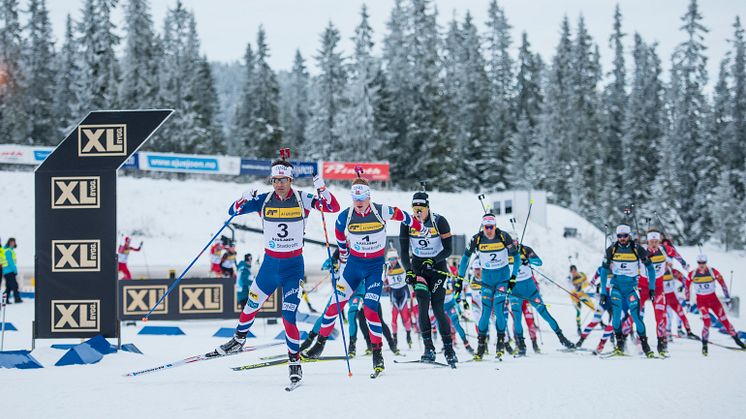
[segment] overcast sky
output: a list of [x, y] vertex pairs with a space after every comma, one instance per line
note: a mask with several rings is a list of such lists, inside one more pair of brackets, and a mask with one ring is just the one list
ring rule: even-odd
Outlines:
[[[342, 46], [346, 52], [352, 51], [350, 38], [359, 20], [359, 9], [364, 2], [368, 5], [371, 24], [375, 32], [378, 50], [394, 0], [237, 0], [183, 0], [185, 7], [195, 12], [203, 52], [213, 61], [231, 61], [241, 59], [247, 42], [254, 42], [258, 25], [265, 26], [271, 51], [270, 64], [276, 70], [290, 69], [295, 49], [299, 48], [306, 59], [312, 57], [319, 45], [319, 34], [330, 20], [341, 30], [343, 38]], [[500, 0], [499, 4], [505, 9], [510, 23], [513, 27], [513, 40], [518, 41], [522, 31], [528, 32], [530, 42], [545, 60], [549, 60], [558, 41], [559, 27], [562, 17], [567, 14], [574, 21], [582, 13], [592, 35], [601, 48], [604, 71], [608, 71], [611, 61], [611, 55], [608, 49], [608, 38], [612, 28], [613, 10], [617, 0]], [[659, 51], [668, 70], [672, 49], [685, 38], [679, 30], [681, 16], [685, 13], [689, 0], [620, 0], [623, 16], [624, 31], [629, 34], [640, 32], [647, 41], [659, 41]], [[733, 34], [732, 24], [736, 15], [746, 18], [746, 0], [700, 0], [700, 8], [704, 17], [704, 23], [710, 30], [706, 38], [709, 56], [708, 68], [711, 82], [716, 78], [719, 63], [729, 47], [727, 41]], [[461, 20], [468, 9], [483, 30], [489, 0], [435, 0], [439, 13], [439, 21], [443, 28], [454, 14]], [[82, 0], [48, 0], [48, 5], [57, 41], [63, 38], [65, 16], [69, 13], [75, 18], [79, 17]], [[151, 10], [159, 32], [167, 10], [175, 5], [176, 0], [151, 0]], [[114, 16], [115, 23], [121, 28], [123, 21], [123, 8], [127, 0], [119, 0], [120, 5]], [[626, 47], [632, 46], [632, 35], [626, 38]], [[628, 67], [632, 59], [628, 53]]]

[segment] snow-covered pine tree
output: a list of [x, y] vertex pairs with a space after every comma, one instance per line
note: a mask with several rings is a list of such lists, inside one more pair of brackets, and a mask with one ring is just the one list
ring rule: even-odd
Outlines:
[[678, 181], [670, 191], [668, 198], [672, 203], [686, 235], [685, 240], [689, 243], [701, 242], [707, 238], [710, 228], [709, 216], [702, 208], [701, 203], [709, 202], [716, 180], [712, 175], [712, 163], [710, 156], [708, 133], [705, 128], [704, 119], [708, 112], [708, 104], [703, 92], [707, 79], [705, 46], [703, 42], [705, 34], [708, 30], [702, 25], [702, 17], [696, 0], [691, 0], [686, 13], [682, 18], [681, 30], [686, 34], [686, 40], [677, 46], [672, 58], [670, 102], [671, 112], [671, 123], [666, 136], [669, 150], [675, 150], [680, 156], [686, 156], [686, 164], [677, 164], [673, 171]]
[[387, 25], [388, 32], [385, 36], [382, 51], [385, 74], [384, 86], [380, 98], [387, 101], [379, 103], [379, 116], [378, 121], [385, 123], [386, 129], [390, 134], [382, 151], [382, 155], [389, 160], [391, 167], [391, 174], [392, 180], [400, 185], [409, 185], [406, 179], [411, 177], [409, 162], [410, 157], [415, 149], [408, 136], [408, 123], [413, 98], [410, 92], [411, 67], [409, 57], [411, 47], [408, 43], [410, 27], [407, 6], [403, 5], [403, 0], [395, 0]]
[[277, 151], [282, 144], [283, 131], [279, 123], [279, 113], [278, 109], [279, 95], [279, 87], [275, 73], [266, 61], [269, 57], [269, 49], [264, 28], [260, 25], [257, 36], [256, 54], [254, 58], [254, 67], [253, 74], [249, 82], [249, 89], [252, 100], [251, 111], [248, 116], [248, 141], [252, 146], [247, 152], [251, 155], [266, 158], [276, 157]]
[[337, 28], [330, 21], [321, 36], [321, 46], [315, 56], [320, 73], [315, 79], [313, 84], [310, 117], [306, 132], [307, 145], [305, 153], [309, 158], [316, 159], [332, 160], [336, 159], [340, 151], [341, 143], [335, 131], [335, 122], [342, 105], [344, 89], [347, 77], [341, 53], [339, 49], [340, 34]]
[[227, 145], [220, 125], [218, 121], [218, 114], [220, 105], [216, 85], [211, 66], [206, 56], [203, 56], [197, 66], [197, 70], [195, 74], [195, 79], [192, 85], [197, 122], [197, 126], [204, 130], [206, 135], [195, 145], [194, 152], [198, 154], [224, 154], [227, 150]]
[[284, 130], [284, 144], [291, 148], [296, 156], [303, 156], [305, 153], [305, 130], [308, 122], [309, 92], [310, 77], [305, 64], [305, 61], [299, 50], [296, 50], [292, 69], [290, 73], [286, 75], [286, 84], [280, 83], [280, 120]]
[[732, 100], [729, 109], [730, 120], [727, 140], [723, 145], [724, 155], [729, 157], [722, 159], [722, 163], [731, 169], [732, 176], [730, 181], [735, 182], [736, 195], [735, 199], [739, 201], [746, 199], [746, 72], [746, 40], [744, 36], [744, 29], [738, 16], [737, 16], [733, 25], [734, 31], [730, 56], [731, 65], [729, 70], [731, 82]]
[[27, 84], [26, 75], [23, 68], [23, 48], [22, 31], [19, 21], [17, 0], [0, 0], [0, 62], [4, 64], [0, 68], [0, 130], [6, 142], [15, 143], [29, 143], [29, 134], [30, 130], [29, 117], [27, 113], [26, 90]]
[[80, 65], [81, 101], [84, 112], [99, 109], [113, 109], [117, 108], [118, 85], [120, 72], [115, 50], [120, 38], [114, 33], [115, 26], [111, 19], [111, 13], [116, 4], [117, 0], [85, 0], [83, 7], [81, 19], [78, 25], [78, 42], [81, 47], [79, 61]]
[[119, 87], [119, 103], [124, 108], [156, 108], [158, 97], [158, 67], [160, 47], [158, 37], [155, 31], [148, 0], [128, 0], [125, 12], [125, 47], [121, 63], [122, 77]]
[[26, 91], [27, 108], [31, 126], [30, 135], [30, 141], [35, 144], [56, 145], [60, 139], [58, 134], [55, 116], [54, 99], [55, 75], [55, 61], [54, 40], [45, 0], [30, 0], [28, 5], [29, 19], [26, 27], [27, 39], [24, 57], [24, 66], [28, 84]]
[[726, 171], [720, 171], [718, 175], [713, 172], [713, 176], [717, 176], [717, 181], [716, 186], [713, 191], [711, 201], [701, 206], [705, 211], [710, 212], [713, 222], [713, 236], [718, 242], [724, 246], [726, 250], [743, 247], [743, 220], [742, 213], [739, 209], [739, 201], [733, 198], [736, 194], [734, 183], [731, 179], [730, 173]]
[[69, 13], [66, 19], [64, 41], [55, 62], [56, 72], [54, 91], [54, 108], [56, 112], [55, 129], [55, 134], [58, 138], [63, 137], [69, 132], [82, 116], [82, 108], [80, 102], [80, 85], [78, 77], [80, 70], [78, 63], [78, 45], [75, 38], [74, 24]]
[[376, 131], [375, 110], [374, 106], [377, 102], [380, 85], [375, 84], [380, 65], [378, 61], [373, 55], [373, 31], [368, 21], [369, 17], [367, 7], [363, 5], [360, 12], [360, 22], [355, 30], [355, 35], [352, 39], [354, 44], [354, 50], [350, 64], [348, 68], [349, 78], [345, 89], [343, 105], [336, 117], [334, 130], [342, 146], [339, 152], [339, 157], [344, 160], [353, 161], [360, 160], [365, 161], [380, 160], [377, 151], [381, 148], [379, 135]]
[[249, 125], [250, 125], [251, 116], [254, 112], [253, 108], [254, 104], [251, 88], [252, 88], [255, 68], [255, 55], [251, 43], [248, 43], [245, 50], [243, 66], [244, 74], [243, 84], [240, 86], [241, 94], [236, 109], [236, 114], [231, 132], [229, 144], [229, 149], [234, 151], [243, 150], [252, 148]]
[[487, 63], [489, 82], [490, 102], [489, 127], [485, 132], [484, 144], [491, 146], [483, 150], [493, 164], [489, 180], [490, 188], [501, 190], [507, 187], [509, 175], [507, 171], [508, 159], [509, 139], [516, 128], [515, 112], [512, 108], [515, 92], [514, 69], [514, 62], [510, 54], [512, 43], [510, 32], [512, 28], [508, 21], [503, 8], [499, 6], [497, 0], [491, 0], [488, 7], [487, 32], [485, 37], [486, 43]]

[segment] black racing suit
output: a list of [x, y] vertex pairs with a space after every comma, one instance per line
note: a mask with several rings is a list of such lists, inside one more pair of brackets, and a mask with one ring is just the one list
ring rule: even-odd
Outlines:
[[[425, 226], [435, 229], [438, 236], [447, 235], [446, 239], [441, 237], [442, 249], [436, 255], [429, 257], [417, 257], [413, 253], [410, 257], [410, 230], [408, 226], [401, 224], [399, 237], [400, 243], [402, 264], [406, 270], [413, 270], [416, 275], [425, 279], [426, 285], [419, 282], [412, 285], [418, 302], [418, 321], [425, 348], [435, 350], [432, 340], [429, 313], [430, 304], [433, 310], [444, 345], [452, 345], [450, 321], [444, 309], [446, 275], [441, 274], [434, 271], [448, 272], [447, 259], [452, 253], [452, 240], [450, 227], [444, 216], [430, 214], [424, 222]], [[426, 271], [422, 268], [423, 260], [431, 259], [435, 262], [433, 271]], [[434, 216], [436, 225], [431, 222]]]

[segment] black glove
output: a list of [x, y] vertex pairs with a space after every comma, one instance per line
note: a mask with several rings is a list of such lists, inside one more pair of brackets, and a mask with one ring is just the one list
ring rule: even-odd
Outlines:
[[511, 275], [508, 284], [508, 292], [512, 292], [512, 291], [516, 284], [516, 277], [515, 275]]
[[454, 278], [452, 285], [454, 294], [460, 296], [461, 292], [463, 288], [463, 283], [461, 279]]
[[406, 273], [405, 280], [407, 284], [413, 285], [416, 283], [416, 279], [417, 275], [415, 274], [413, 270], [408, 270]]
[[606, 307], [608, 303], [608, 295], [604, 294], [602, 294], [600, 298], [600, 304], [604, 307]]
[[425, 271], [431, 271], [434, 269], [433, 266], [435, 262], [431, 259], [425, 259], [422, 263], [421, 268]]
[[649, 289], [649, 298], [652, 303], [654, 301], [656, 296], [655, 297], [655, 292], [652, 288], [650, 291]]
[[469, 310], [469, 304], [467, 300], [463, 300], [462, 305], [463, 305], [463, 309], [465, 310]]

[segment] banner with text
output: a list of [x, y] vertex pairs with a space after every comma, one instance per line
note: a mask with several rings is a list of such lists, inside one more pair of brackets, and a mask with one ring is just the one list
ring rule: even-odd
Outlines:
[[352, 180], [356, 178], [355, 168], [359, 166], [363, 169], [365, 178], [374, 181], [386, 181], [390, 180], [390, 166], [388, 162], [378, 162], [374, 163], [362, 162], [331, 162], [325, 161], [323, 164], [323, 178], [329, 180]]
[[235, 175], [240, 174], [240, 158], [236, 157], [201, 155], [192, 155], [164, 153], [140, 152], [138, 156], [140, 170], [192, 173]]

